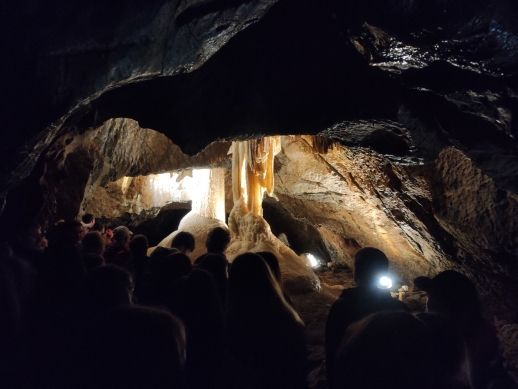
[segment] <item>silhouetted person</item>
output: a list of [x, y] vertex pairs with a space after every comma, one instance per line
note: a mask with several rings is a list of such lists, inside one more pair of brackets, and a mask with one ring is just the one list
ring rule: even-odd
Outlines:
[[114, 229], [113, 234], [113, 244], [109, 245], [105, 250], [103, 255], [107, 263], [113, 264], [130, 270], [131, 262], [129, 245], [132, 233], [127, 227], [123, 226], [119, 226]]
[[195, 245], [195, 238], [190, 232], [181, 231], [176, 234], [171, 243], [171, 248], [176, 249], [181, 253], [186, 255], [194, 251]]
[[228, 267], [228, 263], [227, 259], [223, 256], [218, 254], [206, 254], [203, 259], [199, 264], [197, 268], [207, 271], [212, 277], [214, 281], [217, 288], [221, 303], [222, 307], [226, 307], [227, 295]]
[[335, 357], [346, 330], [353, 323], [375, 312], [388, 311], [409, 310], [405, 304], [392, 298], [389, 291], [377, 288], [380, 277], [387, 273], [389, 265], [389, 260], [383, 252], [374, 248], [363, 248], [358, 251], [355, 256], [354, 278], [357, 286], [343, 291], [340, 297], [331, 307], [326, 323], [325, 339], [326, 353], [327, 381], [329, 386], [333, 384], [334, 362]]
[[429, 358], [432, 378], [430, 376], [431, 387], [445, 389], [466, 389], [470, 388], [469, 381], [469, 373], [466, 368], [468, 360], [463, 338], [459, 330], [453, 326], [449, 319], [443, 315], [428, 313], [420, 313], [415, 316], [423, 321], [427, 328], [431, 342], [429, 350]]
[[368, 316], [362, 320], [350, 326], [344, 338], [343, 343], [336, 356], [335, 369], [336, 373], [333, 378], [332, 387], [338, 389], [374, 389], [385, 388], [410, 389], [418, 388], [426, 389], [439, 388], [433, 385], [432, 379], [434, 372], [430, 357], [430, 347], [431, 343], [427, 329], [424, 323], [410, 313], [402, 312], [380, 312]]
[[[226, 258], [225, 254], [224, 254], [230, 242], [231, 238], [230, 233], [227, 229], [220, 227], [216, 227], [209, 232], [207, 237], [206, 244], [207, 254], [217, 254], [222, 255]], [[206, 254], [204, 254], [196, 259], [193, 263], [197, 266], [203, 259]]]
[[226, 347], [223, 324], [223, 314], [219, 295], [212, 277], [209, 273], [199, 269], [194, 269], [187, 277], [180, 280], [177, 286], [178, 296], [171, 306], [172, 311], [182, 319], [186, 328], [187, 339], [185, 372], [188, 384], [190, 389], [199, 389], [228, 388], [225, 378]]
[[82, 255], [83, 263], [85, 268], [88, 273], [92, 271], [94, 268], [105, 265], [105, 261], [102, 255], [97, 254], [93, 253], [88, 253], [90, 254], [84, 254]]
[[229, 349], [234, 358], [241, 368], [253, 373], [260, 388], [277, 389], [296, 388], [306, 388], [307, 360], [304, 335], [304, 325], [299, 316], [286, 301], [278, 284], [274, 279], [269, 267], [259, 255], [252, 253], [246, 253], [235, 258], [229, 271], [229, 307], [227, 315], [227, 330], [229, 341]]
[[37, 270], [40, 264], [42, 254], [48, 243], [45, 239], [45, 237], [39, 224], [35, 222], [28, 222], [19, 228], [15, 235], [16, 235], [12, 244], [13, 253], [17, 256], [29, 261]]
[[142, 235], [135, 235], [131, 240], [129, 246], [131, 255], [132, 267], [134, 274], [136, 283], [140, 282], [140, 279], [143, 275], [147, 267], [149, 262], [149, 258], [147, 255], [147, 251], [149, 247], [148, 240], [146, 236]]
[[467, 277], [455, 271], [449, 270], [440, 273], [432, 279], [425, 277], [419, 277], [414, 280], [414, 284], [420, 289], [426, 291], [428, 297], [427, 312], [440, 314], [446, 316], [450, 321], [461, 333], [465, 343], [468, 358], [469, 374], [469, 383], [472, 388], [516, 388], [517, 386], [504, 369], [499, 352], [495, 327], [482, 317], [482, 309], [480, 299], [475, 286]]
[[84, 235], [81, 241], [81, 250], [83, 254], [92, 254], [90, 253], [102, 255], [104, 251], [104, 240], [101, 234], [97, 231], [91, 231]]
[[284, 288], [281, 270], [279, 264], [277, 257], [273, 253], [269, 252], [258, 252], [257, 254], [261, 256], [265, 261], [268, 265], [274, 277], [279, 284], [282, 290], [284, 297], [288, 303], [292, 306], [294, 306], [291, 298]]
[[72, 335], [72, 317], [82, 283], [87, 273], [79, 249], [83, 231], [81, 224], [77, 221], [66, 221], [56, 225], [56, 232], [48, 247], [43, 254], [40, 269], [38, 273], [38, 284], [36, 296], [35, 316], [33, 330], [33, 337], [30, 343], [34, 360], [30, 365], [36, 370], [29, 375], [42, 387], [57, 387], [61, 378], [63, 367], [68, 357], [67, 353]]
[[117, 308], [100, 317], [85, 330], [77, 351], [77, 372], [75, 379], [71, 381], [70, 387], [89, 389], [117, 388], [132, 389], [152, 388], [161, 389], [186, 389], [182, 369], [185, 353], [185, 333], [181, 321], [168, 312], [156, 309], [132, 306], [126, 306]]
[[106, 265], [92, 270], [86, 278], [82, 288], [82, 297], [84, 305], [91, 315], [102, 313], [119, 306], [131, 304], [134, 286], [133, 280], [129, 272], [115, 265]]
[[21, 373], [19, 369], [24, 356], [24, 341], [27, 335], [32, 318], [34, 289], [36, 274], [33, 268], [26, 260], [14, 256], [6, 242], [2, 242], [0, 256], [0, 380], [0, 387], [22, 387], [19, 377]]
[[101, 233], [101, 235], [105, 235], [104, 234], [106, 230], [105, 226], [103, 223], [96, 221], [93, 226], [90, 230], [91, 231], [97, 231]]
[[83, 263], [80, 251], [81, 244], [80, 244], [83, 234], [81, 223], [74, 221], [65, 221], [57, 225], [55, 238], [49, 242], [49, 246], [44, 252], [39, 270], [39, 291], [40, 297], [46, 297], [59, 300], [63, 299], [68, 300], [73, 299], [86, 275], [86, 270]]
[[192, 265], [190, 260], [186, 255], [179, 253], [171, 253], [165, 256], [159, 255], [151, 255], [149, 264], [143, 276], [136, 293], [138, 299], [141, 304], [165, 307], [169, 309], [174, 313], [173, 306], [177, 295], [176, 282], [185, 276], [188, 276], [192, 270]]
[[90, 214], [86, 214], [81, 217], [82, 224], [81, 222], [83, 229], [83, 233], [86, 234], [92, 229], [95, 224], [95, 220], [94, 215]]

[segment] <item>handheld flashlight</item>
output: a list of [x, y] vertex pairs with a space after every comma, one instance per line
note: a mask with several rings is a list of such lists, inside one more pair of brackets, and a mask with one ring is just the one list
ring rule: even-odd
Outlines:
[[385, 276], [382, 276], [379, 281], [379, 283], [378, 288], [383, 289], [388, 289], [392, 287], [392, 281], [389, 277]]

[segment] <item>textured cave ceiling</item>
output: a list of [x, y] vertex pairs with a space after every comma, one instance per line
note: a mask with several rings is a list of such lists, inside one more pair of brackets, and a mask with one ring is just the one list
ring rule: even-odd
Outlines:
[[[1, 73], [0, 195], [3, 199], [2, 225], [17, 217], [51, 217], [59, 212], [74, 213], [95, 188], [126, 175], [134, 176], [203, 165], [222, 165], [227, 144], [219, 144], [190, 159], [212, 142], [270, 135], [321, 134], [337, 140], [345, 147], [339, 167], [334, 160], [325, 163], [352, 188], [353, 194], [370, 198], [370, 206], [382, 210], [392, 224], [404, 231], [403, 223], [435, 247], [420, 259], [435, 263], [436, 269], [455, 267], [473, 277], [488, 296], [507, 295], [506, 304], [497, 304], [497, 312], [517, 310], [511, 298], [518, 290], [518, 247], [517, 228], [518, 154], [516, 148], [518, 104], [518, 4], [511, 0], [413, 1], [265, 0], [245, 1], [227, 0], [136, 0], [119, 4], [97, 0], [78, 3], [53, 0], [44, 3], [25, 0], [0, 6], [0, 47], [8, 56]], [[338, 230], [354, 250], [359, 239], [350, 221], [360, 219], [319, 220], [341, 204], [333, 192], [314, 198], [296, 190], [300, 182], [279, 187], [279, 197], [284, 196], [285, 211], [314, 228], [333, 225], [324, 235], [338, 247]], [[277, 175], [296, 169], [285, 153]], [[307, 214], [297, 214], [296, 200], [306, 205]], [[360, 245], [377, 243], [367, 237]]]

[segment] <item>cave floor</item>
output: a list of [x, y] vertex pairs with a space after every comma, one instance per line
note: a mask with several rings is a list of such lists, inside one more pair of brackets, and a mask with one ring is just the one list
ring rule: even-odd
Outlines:
[[[308, 381], [310, 389], [326, 389], [325, 350], [324, 342], [325, 336], [325, 324], [327, 316], [332, 304], [339, 296], [343, 290], [355, 286], [352, 271], [346, 268], [322, 271], [317, 273], [322, 286], [322, 291], [305, 294], [296, 294], [291, 296], [298, 312], [306, 325], [306, 339], [308, 351], [309, 369]], [[501, 353], [504, 359], [504, 366], [518, 383], [518, 323], [510, 323], [503, 321], [495, 321], [500, 343]], [[424, 307], [414, 306], [416, 313], [425, 309]]]

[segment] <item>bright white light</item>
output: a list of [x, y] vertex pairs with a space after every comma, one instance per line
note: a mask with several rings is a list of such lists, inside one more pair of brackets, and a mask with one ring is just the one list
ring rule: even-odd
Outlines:
[[381, 288], [382, 287], [384, 289], [388, 289], [392, 287], [392, 283], [391, 279], [385, 276], [383, 276], [382, 278], [381, 276], [379, 283]]
[[314, 267], [318, 266], [319, 262], [318, 261], [313, 255], [308, 253], [307, 256], [307, 257], [309, 260], [312, 267]]

